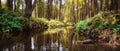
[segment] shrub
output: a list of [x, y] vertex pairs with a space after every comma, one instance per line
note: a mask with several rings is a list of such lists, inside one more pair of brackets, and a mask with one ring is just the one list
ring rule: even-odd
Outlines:
[[76, 30], [77, 32], [81, 31], [82, 32], [89, 29], [90, 26], [94, 18], [88, 18], [84, 20], [79, 22], [76, 24], [75, 25]]
[[48, 25], [51, 27], [60, 26], [64, 27], [66, 25], [62, 22], [57, 20], [51, 20], [53, 19], [50, 20]]
[[93, 29], [103, 30], [104, 29], [110, 29], [114, 32], [119, 32], [120, 28], [120, 24], [118, 20], [117, 22], [117, 18], [113, 15], [112, 14], [110, 15], [105, 16], [106, 14], [101, 12], [99, 13], [95, 16], [94, 17], [83, 20], [77, 23], [75, 26], [77, 32], [82, 32], [89, 29], [90, 28], [92, 27], [90, 26], [95, 27]]
[[19, 14], [15, 13], [17, 12], [12, 12], [8, 10], [6, 10], [0, 9], [0, 14], [1, 12], [0, 17], [0, 28], [1, 26], [0, 30], [3, 32], [10, 32], [14, 30], [14, 29], [17, 30], [22, 31], [22, 19]]
[[64, 26], [66, 25], [62, 22], [57, 20], [52, 20], [54, 19], [49, 20], [45, 18], [33, 17], [30, 19], [30, 23], [31, 27], [36, 26], [37, 27], [44, 26], [45, 25], [53, 28], [54, 27], [58, 27], [61, 26], [59, 27]]
[[37, 17], [32, 17], [30, 20], [30, 26], [33, 27], [39, 27], [44, 26], [48, 26], [48, 20], [45, 18], [37, 18], [39, 17], [35, 18]]

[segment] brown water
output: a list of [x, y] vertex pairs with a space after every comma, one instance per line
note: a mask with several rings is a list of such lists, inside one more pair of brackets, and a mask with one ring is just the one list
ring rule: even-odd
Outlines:
[[[35, 33], [30, 33], [29, 35], [25, 35], [21, 34], [17, 36], [11, 36], [9, 34], [5, 34], [10, 36], [2, 36], [1, 35], [0, 42], [0, 51], [120, 51], [120, 46], [118, 46], [115, 48], [108, 46], [96, 44], [92, 44], [82, 45], [78, 43], [77, 42], [77, 38], [78, 40], [77, 36], [76, 36], [74, 31], [72, 27], [68, 27], [64, 28], [60, 28], [50, 29], [43, 31], [39, 31]], [[7, 38], [4, 38], [5, 37]]]

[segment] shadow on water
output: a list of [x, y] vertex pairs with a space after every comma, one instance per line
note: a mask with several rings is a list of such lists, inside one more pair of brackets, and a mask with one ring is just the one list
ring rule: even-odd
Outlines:
[[93, 44], [83, 45], [76, 43], [77, 39], [77, 36], [73, 33], [75, 33], [73, 28], [71, 27], [67, 27], [65, 28], [60, 28], [50, 29], [48, 28], [47, 30], [38, 32], [31, 33], [27, 36], [22, 35], [24, 34], [20, 34], [17, 36], [11, 36], [7, 38], [2, 37], [1, 39], [0, 37], [0, 51], [116, 51], [120, 50], [119, 48], [120, 46], [118, 46], [115, 48], [113, 48], [109, 46], [101, 45], [97, 44]]

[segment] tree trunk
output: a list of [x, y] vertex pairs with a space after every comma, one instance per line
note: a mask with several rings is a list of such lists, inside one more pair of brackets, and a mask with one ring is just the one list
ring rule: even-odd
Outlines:
[[48, 1], [47, 5], [48, 3], [47, 8], [47, 18], [49, 21], [52, 16], [52, 1], [54, 0], [48, 0]]
[[32, 12], [34, 9], [36, 4], [36, 0], [35, 0], [33, 4], [32, 5], [32, 0], [25, 0], [25, 4], [26, 4], [24, 17], [28, 19], [31, 17], [32, 13]]
[[98, 12], [98, 5], [97, 0], [94, 0], [94, 8], [95, 10], [94, 14], [97, 14]]
[[13, 0], [7, 0], [7, 6], [9, 10], [13, 10]]
[[1, 7], [1, 0], [0, 1], [0, 9]]
[[102, 10], [103, 2], [103, 0], [100, 0], [100, 10]]
[[30, 18], [32, 14], [33, 9], [34, 9], [36, 4], [36, 0], [34, 0], [34, 3], [32, 5], [32, 0], [25, 0], [25, 3], [26, 5], [24, 17], [26, 18], [24, 22], [23, 20], [24, 28], [23, 26], [23, 31], [28, 32], [30, 31], [30, 28], [29, 23], [28, 23]]
[[110, 8], [112, 9], [109, 9], [115, 11], [116, 14], [118, 11], [118, 0], [111, 0], [111, 4]]
[[91, 17], [95, 16], [94, 15], [94, 10], [95, 12], [94, 7], [94, 0], [91, 0]]
[[109, 0], [105, 0], [105, 9], [104, 10], [106, 11], [110, 9], [108, 9], [109, 7]]
[[16, 0], [12, 1], [14, 2], [14, 10], [15, 12], [17, 8], [16, 1]]
[[43, 17], [43, 13], [44, 9], [43, 11], [44, 8], [41, 0], [38, 0], [38, 7], [37, 5], [38, 9], [38, 17]]
[[61, 20], [61, 14], [62, 16], [61, 12], [62, 4], [62, 0], [60, 0], [59, 12], [59, 17]]
[[88, 17], [91, 17], [91, 0], [88, 0]]

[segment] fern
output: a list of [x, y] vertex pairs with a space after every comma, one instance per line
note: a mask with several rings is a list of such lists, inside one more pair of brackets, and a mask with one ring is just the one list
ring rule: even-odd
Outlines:
[[0, 16], [0, 26], [1, 26], [0, 30], [3, 32], [9, 32], [13, 30], [14, 29], [16, 29], [20, 31], [22, 30], [22, 22], [21, 24], [22, 20], [20, 16], [19, 15], [19, 14], [11, 12], [12, 11], [6, 10], [0, 10], [1, 15]]

